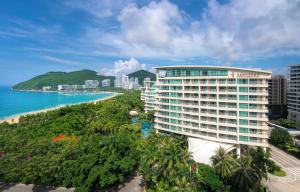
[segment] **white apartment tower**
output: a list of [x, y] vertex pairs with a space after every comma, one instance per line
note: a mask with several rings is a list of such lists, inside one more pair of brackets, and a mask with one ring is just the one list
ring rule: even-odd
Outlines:
[[205, 66], [167, 66], [155, 68], [157, 73], [157, 99], [155, 111], [155, 124], [154, 128], [159, 132], [170, 132], [222, 143], [233, 144], [238, 147], [241, 145], [246, 145], [268, 147], [268, 136], [267, 132], [268, 128], [267, 106], [268, 102], [268, 81], [271, 77], [271, 72], [267, 71], [227, 67]]
[[144, 105], [144, 109], [146, 113], [150, 111], [154, 111], [155, 110], [156, 102], [156, 98], [157, 90], [156, 83], [155, 81], [151, 81], [150, 78], [145, 78], [144, 81], [144, 87], [141, 87], [141, 100], [143, 100], [145, 104]]
[[288, 81], [288, 118], [294, 120], [296, 120], [299, 124], [300, 122], [300, 64], [296, 65], [293, 65], [289, 66]]

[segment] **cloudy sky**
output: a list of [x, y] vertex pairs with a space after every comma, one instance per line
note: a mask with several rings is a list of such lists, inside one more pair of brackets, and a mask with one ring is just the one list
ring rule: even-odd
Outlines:
[[287, 66], [291, 64], [300, 63], [300, 0], [294, 0], [198, 0], [165, 0], [161, 1], [133, 0], [28, 0], [24, 1], [14, 0], [1, 0], [0, 5], [0, 84], [11, 85], [49, 71], [70, 71], [82, 69], [92, 69], [104, 74], [128, 73], [138, 69], [150, 69], [154, 66], [165, 65], [227, 65], [271, 70], [275, 73], [286, 73]]

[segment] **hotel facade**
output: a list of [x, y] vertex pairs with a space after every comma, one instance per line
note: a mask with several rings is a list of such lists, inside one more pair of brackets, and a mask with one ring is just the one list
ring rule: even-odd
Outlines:
[[271, 72], [266, 71], [228, 67], [202, 66], [168, 66], [155, 68], [157, 75], [157, 88], [155, 104], [155, 123], [154, 127], [157, 132], [166, 132], [179, 134], [211, 141], [235, 145], [239, 150], [241, 145], [268, 147], [268, 124], [267, 109], [268, 99], [268, 81], [271, 77]]
[[289, 66], [288, 79], [288, 118], [292, 120], [296, 120], [299, 124], [300, 122], [300, 64], [296, 64], [298, 65], [293, 65]]

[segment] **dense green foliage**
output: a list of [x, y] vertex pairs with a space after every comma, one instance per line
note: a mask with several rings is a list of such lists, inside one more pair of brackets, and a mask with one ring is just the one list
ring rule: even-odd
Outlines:
[[129, 92], [105, 101], [99, 102], [96, 104], [83, 104], [64, 108], [44, 113], [22, 117], [18, 124], [10, 124], [4, 123], [0, 124], [0, 182], [13, 183], [19, 182], [26, 183], [32, 183], [47, 186], [58, 186], [75, 187], [79, 191], [86, 191], [94, 189], [103, 189], [117, 184], [124, 181], [127, 176], [135, 171], [138, 165], [139, 159], [138, 146], [140, 138], [140, 128], [138, 124], [132, 125], [129, 113], [130, 109], [142, 110], [142, 104], [140, 100], [138, 92]]
[[292, 143], [292, 138], [287, 131], [279, 128], [276, 128], [272, 130], [271, 133], [269, 140], [270, 143], [276, 145], [283, 145], [287, 143]]
[[156, 76], [155, 74], [150, 72], [146, 70], [141, 70], [128, 74], [129, 78], [136, 77], [138, 78], [140, 86], [141, 85], [143, 85], [143, 83], [144, 79], [149, 77], [152, 80], [150, 81], [154, 81], [156, 80]]
[[224, 183], [227, 187], [225, 188], [229, 191], [238, 192], [255, 192], [264, 191], [262, 181], [268, 179], [267, 175], [269, 168], [271, 164], [271, 160], [269, 160], [269, 152], [264, 152], [261, 148], [255, 149], [250, 149], [242, 156], [237, 158], [234, 154], [226, 152], [223, 148], [219, 148], [216, 152], [211, 158], [212, 164], [214, 171]]
[[201, 164], [196, 164], [191, 158], [186, 148], [186, 138], [178, 138], [174, 136], [169, 136], [154, 134], [147, 137], [143, 142], [144, 142], [141, 155], [140, 166], [140, 171], [143, 176], [148, 191], [185, 191], [189, 192], [194, 191], [218, 191], [222, 189], [223, 185], [219, 178], [214, 174], [213, 170], [210, 166]]
[[290, 134], [285, 130], [278, 128], [271, 130], [271, 134], [269, 140], [270, 143], [278, 147], [292, 155], [298, 158], [300, 158], [300, 146], [294, 143], [292, 138]]
[[82, 70], [80, 71], [76, 71], [67, 73], [65, 72], [49, 72], [45, 74], [37, 76], [27, 81], [18, 84], [13, 87], [14, 89], [23, 90], [29, 90], [42, 89], [43, 86], [56, 86], [62, 84], [76, 84], [81, 85], [85, 84], [85, 80], [97, 80], [101, 83], [103, 79], [110, 79], [112, 83], [116, 77], [110, 76], [106, 76], [98, 75], [97, 72], [89, 70]]
[[299, 126], [298, 123], [294, 120], [284, 119], [282, 118], [278, 120], [275, 122], [281, 126], [288, 128], [296, 129], [300, 127]]

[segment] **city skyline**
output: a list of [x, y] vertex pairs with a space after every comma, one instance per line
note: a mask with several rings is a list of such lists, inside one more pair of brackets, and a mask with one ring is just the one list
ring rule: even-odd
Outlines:
[[155, 1], [118, 0], [114, 1], [100, 0], [80, 1], [54, 1], [48, 2], [36, 0], [30, 0], [25, 2], [5, 0], [1, 2], [0, 11], [0, 85], [12, 85], [49, 71], [71, 71], [83, 69], [92, 69], [104, 74], [128, 73], [140, 69], [150, 70], [152, 67], [170, 65], [207, 65], [228, 66], [269, 70], [276, 74], [286, 74], [288, 65], [300, 63], [300, 41], [298, 37], [300, 30], [300, 19], [299, 2], [283, 0], [269, 1], [220, 1], [212, 0], [207, 2], [198, 0], [186, 1], [173, 0]]

